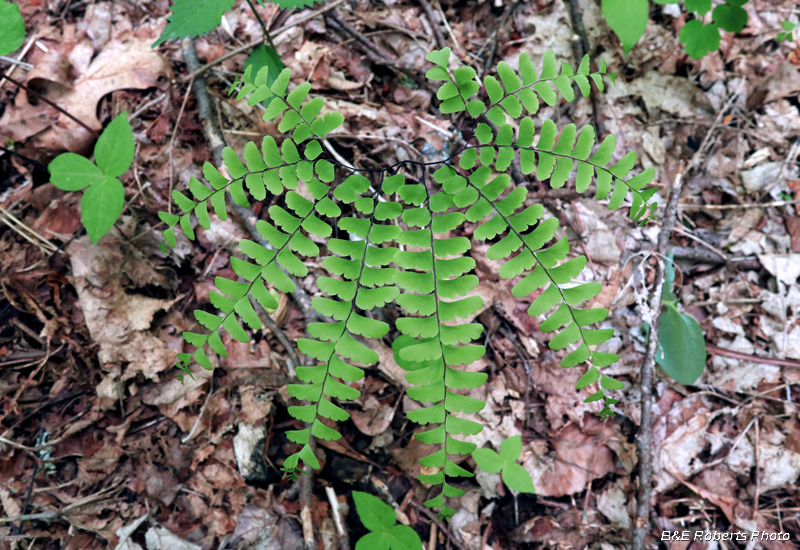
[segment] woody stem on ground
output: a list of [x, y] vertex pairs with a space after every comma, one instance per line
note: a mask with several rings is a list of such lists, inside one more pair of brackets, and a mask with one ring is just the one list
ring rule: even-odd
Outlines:
[[652, 437], [653, 433], [652, 414], [654, 402], [655, 355], [657, 346], [657, 338], [661, 300], [665, 272], [663, 259], [666, 255], [666, 251], [670, 235], [677, 219], [677, 211], [684, 178], [696, 169], [713, 145], [713, 136], [723, 117], [743, 91], [745, 80], [742, 80], [736, 90], [730, 95], [710, 126], [700, 146], [692, 156], [685, 168], [682, 163], [675, 178], [667, 206], [657, 245], [657, 266], [655, 278], [654, 293], [648, 306], [653, 316], [645, 358], [640, 371], [641, 401], [641, 410], [640, 431], [637, 440], [637, 448], [639, 460], [639, 484], [637, 498], [636, 516], [632, 536], [632, 550], [646, 550], [647, 535], [650, 530], [650, 504], [652, 493], [653, 458]]
[[641, 400], [641, 411], [640, 432], [636, 442], [639, 461], [639, 485], [637, 498], [636, 517], [632, 537], [632, 549], [637, 550], [645, 550], [647, 537], [650, 530], [650, 502], [652, 494], [652, 477], [653, 473], [652, 452], [652, 412], [654, 401], [654, 383], [655, 359], [661, 302], [665, 273], [664, 259], [670, 235], [677, 218], [677, 208], [683, 185], [683, 169], [681, 166], [675, 178], [658, 240], [656, 257], [657, 263], [654, 287], [649, 306], [652, 317], [646, 354], [640, 372]]
[[18, 81], [12, 77], [4, 73], [0, 73], [0, 79], [6, 79], [27, 93], [33, 96], [52, 107], [72, 120], [88, 131], [94, 138], [98, 138], [98, 132], [90, 127], [85, 123], [64, 109], [41, 94], [33, 90], [26, 85]]
[[[226, 143], [211, 111], [211, 105], [203, 75], [198, 70], [200, 66], [197, 56], [193, 39], [184, 39], [182, 49], [187, 68], [195, 76], [193, 86], [198, 105], [198, 112], [206, 138], [210, 145], [215, 163], [219, 166], [223, 166], [222, 151]], [[302, 475], [300, 482], [300, 502], [304, 540], [307, 550], [316, 549], [313, 527], [311, 520], [312, 500], [312, 490], [311, 475]], [[245, 228], [256, 242], [269, 245], [256, 229], [257, 218], [250, 209], [234, 205], [233, 208]], [[297, 280], [292, 277], [295, 282], [293, 297], [300, 308], [307, 322], [313, 322], [317, 318], [311, 306], [311, 300]], [[297, 360], [289, 340], [280, 328], [264, 310], [263, 316], [273, 322], [267, 324], [282, 344], [287, 347], [287, 354]], [[310, 358], [303, 355], [304, 365], [310, 365]], [[311, 425], [306, 423], [305, 429]]]

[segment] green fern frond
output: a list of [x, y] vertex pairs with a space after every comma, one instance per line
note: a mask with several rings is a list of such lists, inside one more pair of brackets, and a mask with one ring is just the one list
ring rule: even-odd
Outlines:
[[560, 132], [553, 121], [534, 122], [540, 103], [555, 105], [559, 97], [573, 102], [575, 85], [584, 96], [615, 77], [604, 66], [592, 73], [586, 57], [575, 70], [547, 52], [539, 72], [525, 53], [519, 57], [519, 71], [502, 62], [497, 67], [498, 77], [487, 76], [482, 83], [468, 66], [450, 71], [450, 51], [447, 47], [426, 56], [434, 64], [427, 77], [444, 82], [437, 93], [443, 113], [467, 112], [476, 122], [474, 134], [454, 156], [427, 164], [408, 160], [382, 169], [360, 170], [342, 165], [325, 153], [321, 140], [344, 122], [341, 113], [326, 112], [322, 98], [309, 98], [310, 85], [302, 83], [290, 89], [290, 71], [284, 69], [268, 87], [266, 67], [253, 78], [246, 73], [238, 96], [253, 105], [271, 97], [264, 120], [279, 119], [278, 130], [292, 136], [279, 143], [268, 135], [259, 146], [247, 143], [241, 160], [230, 148], [223, 151], [226, 176], [208, 164], [203, 169], [208, 185], [194, 178], [188, 183], [192, 198], [178, 191], [173, 196], [183, 215], [159, 214], [169, 228], [163, 235], [167, 244], [174, 247], [176, 226], [193, 239], [192, 212], [205, 229], [211, 224], [208, 203], [219, 218], [226, 217], [226, 193], [238, 204], [267, 200], [272, 204], [256, 225], [265, 245], [244, 239], [238, 246], [248, 259], [231, 258], [232, 268], [241, 280], [217, 279], [211, 302], [222, 314], [198, 310], [194, 316], [208, 333], [186, 332], [183, 336], [196, 351], [178, 355], [182, 369], [192, 360], [211, 369], [210, 353], [225, 354], [221, 331], [242, 342], [262, 326], [250, 298], [269, 310], [277, 305], [269, 287], [290, 293], [296, 287], [292, 278], [309, 274], [304, 258], [324, 257], [322, 265], [329, 275], [318, 279], [312, 306], [325, 321], [308, 325], [309, 338], [298, 339], [298, 350], [315, 360], [312, 366], [296, 368], [299, 381], [286, 387], [297, 403], [289, 407], [290, 415], [305, 425], [286, 434], [299, 448], [285, 460], [284, 468], [293, 471], [303, 463], [319, 469], [319, 461], [312, 450], [311, 439], [336, 440], [342, 437], [335, 424], [350, 418], [342, 403], [358, 398], [361, 392], [349, 384], [364, 378], [364, 369], [379, 360], [369, 341], [387, 336], [393, 328], [370, 313], [395, 303], [403, 313], [393, 324], [399, 333], [392, 345], [398, 364], [407, 371], [408, 394], [420, 407], [406, 412], [408, 418], [424, 428], [414, 436], [432, 449], [420, 462], [428, 471], [418, 479], [431, 487], [425, 504], [447, 518], [455, 512], [450, 500], [462, 494], [457, 480], [474, 474], [461, 465], [466, 454], [490, 469], [500, 468], [515, 490], [530, 489], [522, 468], [514, 463], [521, 452], [516, 443], [501, 453], [502, 465], [490, 450], [479, 450], [467, 439], [483, 429], [472, 417], [486, 407], [480, 389], [488, 375], [468, 368], [486, 354], [479, 343], [484, 327], [473, 319], [482, 308], [470, 239], [462, 235], [465, 223], [474, 224], [473, 240], [490, 242], [486, 257], [500, 263], [499, 276], [511, 282], [514, 297], [530, 300], [529, 315], [540, 320], [540, 329], [553, 334], [548, 346], [563, 354], [562, 367], [588, 366], [576, 388], [596, 387], [584, 401], [604, 401], [603, 415], [613, 414], [610, 407], [618, 401], [606, 392], [622, 389], [622, 383], [600, 372], [620, 358], [597, 350], [614, 332], [596, 327], [610, 312], [585, 305], [600, 293], [600, 283], [579, 281], [587, 258], [571, 255], [568, 240], [555, 238], [559, 224], [506, 173], [517, 158], [523, 173], [560, 189], [574, 177], [576, 191], [584, 193], [595, 183], [595, 197], [619, 209], [630, 195], [630, 218], [644, 224], [654, 213], [653, 169], [630, 176], [636, 157], [631, 152], [614, 162], [615, 138], [607, 135], [597, 146], [595, 129], [568, 124]]

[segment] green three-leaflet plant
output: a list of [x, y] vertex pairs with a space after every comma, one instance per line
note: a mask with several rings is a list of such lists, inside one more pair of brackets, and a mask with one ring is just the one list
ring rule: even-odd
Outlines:
[[[298, 446], [284, 461], [285, 470], [321, 466], [311, 444], [313, 439], [338, 440], [341, 436], [335, 424], [349, 418], [345, 403], [358, 398], [361, 392], [350, 384], [364, 378], [364, 369], [380, 360], [371, 342], [391, 335], [397, 364], [407, 370], [408, 396], [418, 404], [405, 414], [423, 428], [413, 435], [432, 450], [419, 462], [427, 468], [419, 480], [431, 487], [427, 504], [445, 518], [455, 513], [450, 501], [463, 493], [459, 480], [474, 475], [463, 461], [471, 454], [479, 467], [500, 473], [511, 489], [530, 492], [533, 488], [523, 469], [515, 467], [522, 445], [516, 439], [501, 446], [499, 456], [469, 441], [484, 428], [476, 415], [486, 406], [481, 391], [488, 374], [468, 369], [487, 353], [479, 341], [484, 327], [473, 320], [482, 307], [471, 240], [490, 243], [486, 257], [500, 263], [499, 276], [511, 283], [513, 296], [531, 302], [527, 313], [541, 320], [540, 329], [555, 333], [548, 346], [563, 351], [562, 367], [588, 366], [577, 388], [593, 387], [585, 402], [604, 400], [603, 416], [618, 402], [607, 392], [623, 388], [621, 382], [599, 371], [619, 358], [598, 348], [612, 336], [613, 329], [595, 327], [607, 318], [609, 310], [584, 306], [602, 290], [600, 282], [580, 282], [587, 258], [571, 256], [567, 237], [556, 238], [559, 222], [531, 199], [525, 186], [514, 184], [507, 172], [517, 159], [522, 172], [559, 189], [574, 176], [576, 191], [586, 192], [594, 181], [595, 197], [615, 210], [629, 200], [630, 218], [644, 224], [655, 212], [652, 168], [628, 178], [636, 157], [631, 152], [614, 162], [615, 136], [606, 136], [597, 148], [594, 128], [567, 124], [559, 133], [554, 121], [533, 122], [541, 102], [551, 106], [575, 99], [574, 85], [586, 97], [594, 86], [602, 92], [609, 74], [604, 64], [593, 73], [587, 57], [574, 69], [546, 52], [540, 73], [526, 53], [520, 54], [518, 71], [503, 61], [496, 67], [499, 79], [488, 75], [481, 83], [472, 67], [451, 68], [450, 48], [430, 52], [428, 78], [442, 83], [437, 94], [442, 114], [462, 113], [474, 121], [474, 133], [452, 157], [426, 163], [408, 160], [380, 169], [346, 168], [323, 152], [321, 141], [344, 122], [340, 112], [325, 112], [323, 99], [309, 97], [310, 85], [304, 81], [289, 92], [290, 74], [287, 68], [269, 85], [265, 68], [253, 75], [246, 69], [238, 96], [253, 105], [270, 98], [264, 120], [280, 119], [277, 130], [286, 136], [280, 144], [271, 136], [244, 146], [243, 161], [229, 148], [222, 151], [227, 174], [206, 163], [203, 172], [208, 184], [192, 177], [188, 195], [176, 190], [174, 198], [183, 215], [159, 213], [169, 228], [164, 233], [165, 244], [175, 246], [177, 229], [194, 238], [193, 219], [206, 229], [211, 225], [208, 202], [220, 219], [226, 218], [226, 195], [242, 206], [268, 198], [272, 204], [256, 226], [269, 247], [245, 239], [238, 246], [248, 259], [230, 258], [239, 281], [218, 277], [210, 300], [222, 315], [196, 310], [195, 318], [206, 330], [183, 333], [195, 351], [179, 353], [179, 367], [188, 372], [192, 359], [206, 369], [213, 366], [207, 349], [225, 356], [223, 332], [242, 342], [251, 338], [241, 322], [254, 331], [262, 328], [248, 295], [268, 309], [277, 306], [269, 286], [288, 293], [295, 289], [293, 277], [305, 277], [310, 272], [301, 257], [324, 257], [322, 265], [330, 276], [318, 277], [313, 307], [325, 321], [308, 324], [309, 338], [298, 339], [298, 349], [316, 362], [296, 370], [299, 382], [286, 388], [297, 401], [288, 412], [303, 423], [286, 435]], [[395, 303], [400, 314], [392, 326], [371, 313]]]

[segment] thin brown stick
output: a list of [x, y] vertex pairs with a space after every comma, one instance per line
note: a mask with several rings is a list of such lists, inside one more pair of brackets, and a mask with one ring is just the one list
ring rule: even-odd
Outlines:
[[[235, 56], [249, 51], [260, 44], [263, 40], [259, 39], [248, 43], [225, 54], [205, 64], [194, 69], [190, 74], [183, 78], [184, 82], [190, 81], [211, 68]], [[333, 9], [345, 1], [343, 0], [335, 0], [323, 8], [310, 13], [307, 16], [292, 23], [285, 25], [272, 33], [276, 36], [296, 26], [301, 25], [314, 18], [328, 11]]]
[[66, 116], [88, 131], [95, 139], [99, 136], [98, 132], [90, 127], [85, 123], [64, 109], [41, 94], [33, 90], [26, 85], [18, 81], [6, 73], [0, 73], [0, 79], [4, 78], [21, 89], [32, 95], [55, 109], [60, 113]]
[[677, 205], [682, 191], [684, 170], [682, 166], [675, 177], [662, 227], [659, 235], [657, 247], [657, 263], [654, 287], [649, 306], [652, 315], [649, 339], [645, 357], [641, 367], [640, 381], [641, 389], [641, 415], [640, 430], [637, 443], [640, 470], [635, 522], [632, 535], [632, 549], [637, 550], [645, 550], [648, 534], [650, 530], [650, 504], [652, 493], [653, 459], [652, 446], [652, 416], [654, 401], [655, 357], [657, 346], [657, 337], [665, 272], [665, 264], [662, 258], [665, 256], [670, 234], [677, 218]]
[[430, 23], [438, 48], [441, 49], [447, 46], [447, 43], [436, 20], [433, 8], [428, 0], [419, 0], [419, 3], [427, 18]]
[[682, 164], [678, 169], [666, 209], [664, 220], [658, 239], [656, 254], [657, 263], [655, 277], [654, 291], [650, 301], [649, 308], [652, 317], [646, 354], [640, 370], [641, 400], [641, 417], [640, 430], [637, 440], [637, 450], [639, 458], [639, 485], [637, 495], [636, 517], [632, 534], [632, 550], [643, 550], [647, 549], [647, 536], [651, 529], [650, 512], [652, 494], [653, 454], [652, 444], [653, 438], [652, 414], [654, 405], [655, 356], [657, 345], [662, 293], [664, 284], [665, 268], [664, 259], [670, 235], [677, 219], [677, 210], [682, 189], [684, 176], [699, 167], [701, 159], [705, 157], [712, 146], [712, 138], [724, 115], [742, 92], [745, 80], [741, 84], [729, 97], [717, 114], [713, 123], [709, 128], [698, 150], [694, 153], [685, 169]]
[[488, 73], [497, 52], [498, 45], [500, 41], [500, 33], [504, 31], [508, 21], [512, 13], [516, 7], [516, 2], [513, 2], [507, 5], [502, 15], [495, 32], [495, 36], [488, 54], [485, 61], [484, 66], [483, 74]]
[[[564, 0], [569, 13], [574, 33], [580, 39], [572, 41], [573, 55], [576, 63], [580, 62], [584, 55], [590, 53], [590, 47], [586, 30], [583, 20], [583, 13], [578, 0]], [[597, 94], [590, 94], [590, 100], [592, 107], [592, 114], [593, 124], [599, 136], [606, 134], [603, 120], [600, 116], [600, 112], [598, 98]]]
[[[313, 470], [310, 472], [301, 472], [299, 482], [300, 490], [299, 499], [301, 521], [305, 550], [316, 550], [316, 546], [313, 519], [313, 496], [312, 491], [313, 487]], [[309, 442], [312, 454], [314, 452], [313, 437]], [[306, 428], [310, 428], [310, 423], [306, 423]]]
[[794, 200], [786, 200], [761, 203], [747, 203], [724, 205], [704, 204], [679, 203], [679, 209], [693, 209], [716, 210], [721, 210], [757, 208], [777, 207], [794, 205], [800, 203], [800, 199], [796, 199]]
[[[225, 145], [223, 134], [216, 122], [216, 117], [213, 116], [211, 105], [203, 76], [199, 74], [193, 81], [193, 87], [197, 100], [199, 117], [207, 140], [211, 149], [212, 157], [217, 166], [224, 166], [221, 152]], [[236, 213], [245, 229], [249, 232], [254, 240], [263, 246], [269, 247], [269, 244], [256, 229], [257, 218], [250, 209], [233, 204], [231, 208]], [[317, 321], [317, 316], [311, 305], [311, 299], [298, 282], [292, 295], [308, 323]], [[185, 39], [183, 49], [187, 67], [194, 74], [199, 65], [193, 40]], [[285, 336], [279, 338], [283, 344], [290, 341]], [[281, 332], [279, 327], [273, 323], [274, 327], [278, 329], [276, 336]]]
[[789, 359], [772, 358], [746, 354], [739, 352], [724, 349], [712, 344], [706, 343], [706, 350], [710, 353], [717, 355], [724, 356], [751, 362], [783, 367], [800, 370], [800, 361], [796, 361]]
[[759, 450], [760, 442], [760, 423], [757, 416], [755, 419], [755, 443], [754, 447], [755, 459], [755, 466], [754, 470], [755, 480], [755, 490], [753, 506], [752, 519], [756, 521], [758, 514], [760, 491], [760, 483], [759, 464], [760, 454]]
[[343, 525], [337, 497], [335, 491], [332, 487], [329, 486], [324, 488], [330, 505], [331, 513], [334, 523], [338, 540], [339, 550], [350, 550], [349, 539]]
[[449, 542], [450, 543], [460, 550], [467, 550], [465, 546], [453, 536], [450, 531], [449, 526], [434, 518], [437, 517], [427, 508], [413, 499], [410, 503], [431, 521], [432, 526], [434, 525], [446, 535]]

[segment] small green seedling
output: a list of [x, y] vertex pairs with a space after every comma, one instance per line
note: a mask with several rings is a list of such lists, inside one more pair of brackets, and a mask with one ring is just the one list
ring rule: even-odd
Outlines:
[[97, 243], [112, 227], [122, 212], [124, 204], [124, 188], [119, 179], [131, 166], [134, 154], [134, 143], [132, 131], [127, 118], [127, 112], [122, 112], [110, 123], [100, 136], [95, 146], [94, 153], [96, 164], [81, 155], [69, 152], [61, 154], [52, 161], [48, 167], [53, 185], [65, 191], [78, 191], [86, 188], [81, 201], [81, 219], [93, 243]]
[[776, 37], [776, 41], [780, 43], [786, 41], [793, 42], [793, 32], [797, 25], [797, 24], [786, 20], [781, 22], [781, 27], [783, 28], [783, 32], [778, 33]]
[[522, 448], [522, 440], [521, 435], [516, 435], [505, 440], [500, 444], [499, 453], [487, 448], [479, 448], [472, 452], [472, 457], [480, 468], [489, 473], [501, 473], [501, 478], [508, 488], [519, 493], [536, 493], [529, 473], [517, 462], [520, 456]]
[[370, 532], [357, 541], [355, 550], [422, 550], [422, 545], [421, 539], [414, 529], [408, 526], [396, 524], [396, 515], [394, 509], [376, 497], [367, 493], [357, 491], [353, 491], [352, 495], [355, 503], [357, 513], [363, 524]]

